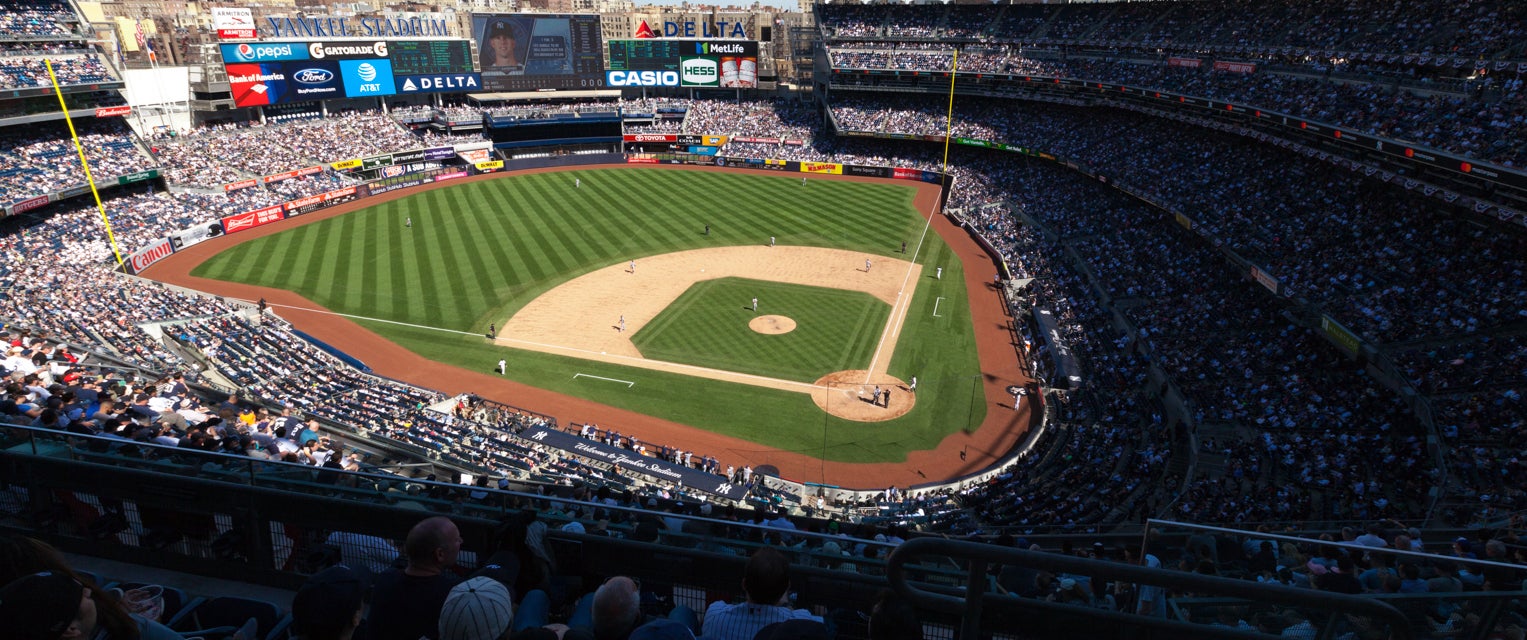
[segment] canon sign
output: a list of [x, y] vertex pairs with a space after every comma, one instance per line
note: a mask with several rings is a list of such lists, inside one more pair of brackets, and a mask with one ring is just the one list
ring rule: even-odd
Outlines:
[[157, 262], [173, 254], [174, 249], [168, 238], [161, 238], [146, 248], [132, 255], [129, 259], [129, 264], [133, 274], [140, 273], [148, 267]]
[[674, 71], [607, 71], [607, 84], [618, 87], [631, 86], [670, 86], [675, 87], [680, 85], [679, 73]]

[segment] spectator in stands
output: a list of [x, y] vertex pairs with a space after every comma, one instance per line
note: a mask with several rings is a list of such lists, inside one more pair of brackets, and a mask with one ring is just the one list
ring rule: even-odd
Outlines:
[[104, 598], [99, 590], [88, 587], [66, 570], [50, 570], [29, 575], [13, 581], [0, 589], [0, 629], [4, 629], [6, 638], [16, 640], [183, 640], [179, 634], [160, 624], [129, 613], [117, 600]]
[[475, 577], [454, 586], [447, 596], [439, 615], [437, 640], [500, 640], [506, 637], [513, 621], [514, 609], [508, 589], [498, 581], [487, 577]]
[[742, 586], [746, 599], [744, 603], [730, 604], [720, 601], [711, 604], [706, 611], [702, 635], [711, 640], [751, 640], [763, 627], [776, 622], [798, 619], [822, 622], [821, 618], [805, 610], [791, 609], [787, 594], [790, 586], [789, 562], [784, 555], [772, 547], [760, 547], [750, 558], [746, 566]]
[[924, 636], [922, 626], [914, 609], [893, 591], [886, 589], [881, 591], [871, 613], [868, 623], [868, 632], [870, 640], [922, 640]]
[[362, 620], [365, 593], [367, 589], [365, 573], [341, 564], [323, 570], [310, 576], [294, 596], [291, 607], [293, 629], [301, 640], [351, 640]]
[[377, 577], [368, 629], [372, 640], [417, 640], [422, 637], [436, 638], [441, 609], [452, 588], [461, 581], [449, 569], [456, 564], [462, 541], [458, 527], [448, 518], [436, 516], [426, 519], [415, 525], [406, 538], [404, 548], [407, 563], [404, 569], [390, 569]]

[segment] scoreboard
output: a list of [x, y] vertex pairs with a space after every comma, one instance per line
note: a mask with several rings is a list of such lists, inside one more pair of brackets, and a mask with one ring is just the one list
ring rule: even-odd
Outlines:
[[434, 40], [432, 41], [396, 41], [391, 44], [391, 56], [394, 73], [402, 75], [430, 75], [468, 73], [474, 72], [470, 43], [466, 40]]
[[609, 66], [606, 75], [610, 86], [643, 86], [753, 88], [757, 86], [757, 60], [759, 53], [759, 42], [750, 40], [678, 39], [609, 40]]

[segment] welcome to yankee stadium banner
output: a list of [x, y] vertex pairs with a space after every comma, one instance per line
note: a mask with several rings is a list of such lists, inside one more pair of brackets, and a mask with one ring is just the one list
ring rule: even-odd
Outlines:
[[673, 482], [680, 482], [686, 487], [733, 500], [742, 500], [746, 493], [744, 487], [734, 484], [722, 477], [640, 454], [541, 426], [532, 426], [520, 433], [519, 437], [540, 444], [563, 450], [574, 455], [620, 466], [624, 470]]

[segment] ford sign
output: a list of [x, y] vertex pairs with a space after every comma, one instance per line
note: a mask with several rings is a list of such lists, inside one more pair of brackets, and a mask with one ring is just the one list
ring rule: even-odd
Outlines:
[[293, 75], [293, 79], [299, 83], [308, 84], [322, 84], [327, 83], [333, 80], [335, 74], [325, 69], [317, 68], [308, 68], [299, 71]]

